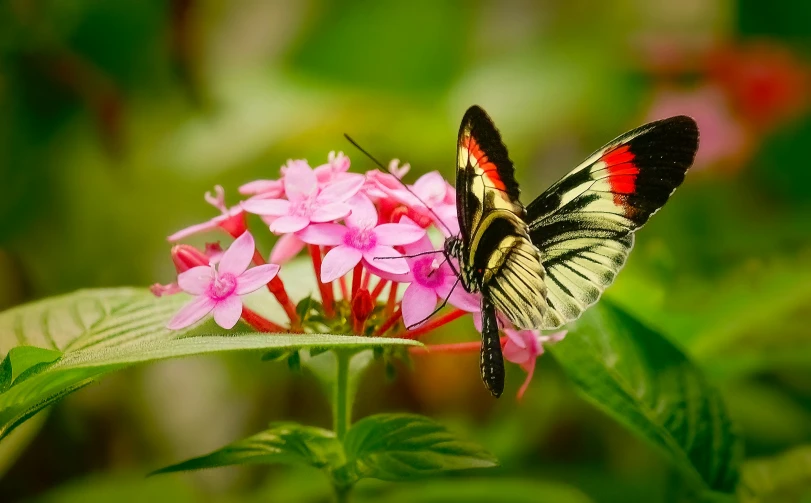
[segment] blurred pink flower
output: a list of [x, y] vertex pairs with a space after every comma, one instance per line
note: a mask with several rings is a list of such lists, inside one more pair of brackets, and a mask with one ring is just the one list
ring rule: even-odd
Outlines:
[[772, 42], [758, 41], [732, 47], [727, 47], [716, 51], [708, 57], [707, 70], [710, 78], [719, 84], [730, 98], [733, 107], [756, 129], [761, 130], [772, 127], [802, 113], [809, 103], [809, 88], [811, 84], [811, 71], [807, 63], [798, 58], [789, 48]]
[[234, 237], [239, 236], [246, 231], [246, 227], [245, 218], [243, 209], [239, 206], [229, 208], [225, 205], [224, 190], [221, 185], [215, 185], [215, 196], [207, 191], [204, 197], [207, 202], [222, 212], [222, 214], [206, 222], [188, 227], [177, 232], [171, 235], [166, 239], [171, 242], [175, 242], [195, 234], [212, 230], [220, 227]]
[[[325, 283], [331, 282], [347, 273], [362, 260], [373, 267], [394, 274], [406, 274], [409, 270], [408, 265], [399, 252], [395, 250], [392, 246], [409, 244], [415, 242], [425, 234], [425, 230], [417, 226], [399, 223], [390, 223], [378, 225], [378, 214], [374, 205], [365, 195], [358, 195], [350, 201], [352, 212], [346, 219], [346, 225], [327, 223], [311, 225], [298, 233], [298, 237], [306, 243], [327, 246], [334, 246], [324, 257], [321, 267], [321, 281]], [[385, 257], [385, 260], [373, 260], [378, 257]]]
[[722, 90], [712, 85], [706, 85], [695, 89], [687, 90], [663, 89], [656, 94], [647, 113], [646, 120], [655, 120], [677, 115], [690, 115], [697, 121], [701, 136], [700, 144], [694, 165], [696, 170], [720, 163], [731, 163], [736, 168], [750, 151], [750, 138], [745, 128], [730, 110], [726, 96]]
[[187, 327], [195, 323], [213, 311], [216, 323], [227, 330], [234, 327], [242, 313], [242, 302], [240, 296], [255, 291], [270, 282], [277, 274], [280, 266], [273, 264], [266, 264], [248, 269], [255, 250], [254, 238], [249, 232], [245, 232], [233, 242], [231, 246], [224, 252], [217, 266], [196, 266], [178, 275], [178, 285], [183, 291], [197, 296], [182, 308], [167, 324], [167, 328], [175, 330]]
[[541, 356], [544, 352], [544, 345], [557, 343], [564, 338], [567, 332], [566, 330], [542, 336], [538, 330], [518, 330], [506, 328], [503, 331], [508, 339], [503, 349], [504, 358], [513, 363], [519, 364], [527, 373], [527, 377], [518, 392], [517, 396], [518, 400], [522, 398], [533, 376], [537, 358]]
[[242, 203], [242, 207], [248, 212], [266, 216], [278, 217], [270, 225], [270, 230], [278, 234], [292, 233], [302, 230], [312, 222], [318, 223], [329, 222], [345, 217], [350, 213], [351, 208], [346, 202], [359, 191], [363, 182], [363, 177], [351, 177], [333, 182], [319, 190], [316, 174], [305, 162], [289, 164], [285, 172], [285, 191], [288, 199], [252, 198]]

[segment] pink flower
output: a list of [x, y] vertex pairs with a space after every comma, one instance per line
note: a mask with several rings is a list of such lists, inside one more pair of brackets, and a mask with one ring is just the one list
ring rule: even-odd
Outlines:
[[701, 132], [701, 145], [695, 158], [695, 169], [701, 169], [718, 164], [725, 164], [735, 168], [741, 166], [751, 149], [751, 138], [742, 124], [731, 110], [727, 98], [721, 89], [711, 84], [688, 90], [662, 89], [656, 93], [647, 113], [646, 120], [655, 120], [679, 114], [690, 115], [695, 119]]
[[178, 284], [182, 290], [196, 297], [182, 308], [167, 324], [167, 328], [175, 330], [187, 327], [195, 323], [213, 311], [216, 323], [227, 330], [234, 327], [242, 313], [242, 302], [240, 296], [255, 291], [272, 280], [279, 270], [279, 265], [267, 264], [248, 269], [255, 250], [254, 238], [246, 231], [234, 241], [229, 249], [224, 252], [217, 266], [200, 266], [189, 269], [178, 276]]
[[349, 177], [356, 178], [362, 178], [362, 175], [347, 172], [350, 167], [350, 159], [341, 152], [336, 153], [332, 150], [328, 156], [328, 162], [315, 168], [314, 171], [319, 184], [322, 187], [329, 183]]
[[294, 162], [289, 164], [285, 171], [285, 190], [288, 200], [280, 199], [252, 198], [242, 203], [243, 208], [249, 212], [265, 216], [277, 217], [270, 225], [270, 230], [278, 234], [292, 233], [302, 230], [313, 222], [320, 223], [333, 221], [347, 216], [352, 211], [346, 201], [356, 194], [363, 183], [362, 177], [350, 177], [331, 183], [320, 191], [317, 177], [313, 170], [304, 162]]
[[188, 227], [177, 232], [171, 235], [166, 239], [171, 242], [175, 242], [197, 233], [212, 230], [217, 228], [221, 228], [233, 236], [238, 236], [245, 232], [246, 228], [244, 213], [243, 209], [239, 206], [230, 209], [225, 205], [224, 196], [224, 189], [219, 184], [215, 188], [215, 194], [213, 197], [210, 192], [206, 192], [204, 197], [207, 202], [222, 212], [222, 214], [206, 222]]
[[394, 175], [375, 171], [367, 173], [366, 193], [383, 202], [389, 203], [387, 207], [398, 206], [403, 209], [392, 208], [392, 214], [406, 215], [416, 222], [435, 222], [440, 229], [446, 236], [458, 234], [459, 230], [456, 210], [455, 189], [436, 171], [430, 172], [422, 176], [412, 185], [407, 187]]
[[[217, 263], [221, 257], [223, 253], [218, 241], [217, 243], [206, 243], [205, 253], [190, 245], [182, 244], [173, 246], [171, 250], [171, 255], [172, 261], [178, 274], [180, 274], [192, 268]], [[151, 293], [157, 297], [176, 294], [183, 291], [176, 282], [166, 285], [155, 283], [150, 288]]]
[[[450, 304], [468, 312], [477, 312], [480, 308], [480, 300], [478, 296], [466, 292], [457, 282], [457, 277], [441, 252], [428, 254], [406, 259], [410, 270], [406, 275], [390, 275], [383, 271], [377, 273], [384, 278], [403, 283], [410, 283], [404, 292], [402, 300], [403, 321], [408, 328], [426, 320], [434, 311], [438, 301], [447, 298]], [[412, 244], [404, 246], [405, 254], [411, 255], [438, 250], [425, 235], [418, 241]], [[406, 216], [400, 223], [412, 223]], [[376, 260], [375, 265], [382, 261]]]
[[508, 339], [503, 349], [504, 358], [513, 363], [519, 364], [527, 373], [527, 378], [519, 390], [517, 397], [518, 399], [522, 398], [533, 376], [537, 358], [541, 356], [544, 352], [544, 344], [553, 344], [563, 339], [568, 331], [561, 331], [545, 336], [540, 335], [539, 330], [518, 330], [506, 328], [502, 331], [507, 335]]
[[283, 234], [278, 240], [272, 249], [269, 261], [276, 264], [284, 264], [293, 258], [304, 248], [305, 244], [296, 234]]
[[[321, 270], [321, 281], [325, 283], [331, 282], [347, 273], [362, 260], [370, 266], [392, 274], [404, 274], [409, 272], [408, 264], [392, 246], [409, 244], [415, 242], [425, 234], [425, 230], [417, 226], [400, 223], [392, 223], [377, 225], [378, 215], [374, 204], [366, 196], [358, 195], [351, 201], [352, 211], [346, 218], [346, 225], [332, 224], [313, 224], [297, 234], [305, 243], [327, 246], [335, 246], [324, 257]], [[382, 256], [384, 260], [374, 260]]]

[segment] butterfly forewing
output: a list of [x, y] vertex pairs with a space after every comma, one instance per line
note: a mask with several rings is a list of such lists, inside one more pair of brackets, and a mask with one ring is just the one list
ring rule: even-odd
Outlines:
[[643, 125], [619, 137], [594, 153], [584, 162], [542, 194], [525, 209], [531, 240], [541, 250], [548, 291], [546, 299], [548, 305], [541, 328], [552, 329], [573, 320], [598, 299], [605, 288], [610, 285], [623, 265], [633, 245], [633, 232], [640, 227], [665, 203], [676, 188], [681, 184], [698, 148], [698, 130], [694, 120], [683, 115]]
[[525, 210], [519, 199], [519, 189], [514, 177], [514, 168], [498, 131], [484, 111], [475, 105], [469, 109], [463, 118], [458, 137], [457, 166], [457, 207], [460, 225], [461, 246], [448, 247], [457, 251], [455, 257], [459, 261], [462, 284], [468, 292], [482, 292], [483, 339], [481, 372], [483, 381], [494, 395], [499, 396], [503, 388], [503, 362], [496, 324], [495, 311], [501, 312], [518, 328], [531, 328], [539, 326], [542, 322], [546, 305], [542, 300], [545, 296], [544, 273], [538, 249], [531, 243], [525, 218]]

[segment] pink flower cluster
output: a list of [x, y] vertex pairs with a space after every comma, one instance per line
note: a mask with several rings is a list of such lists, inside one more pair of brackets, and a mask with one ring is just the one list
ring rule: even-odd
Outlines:
[[[311, 328], [302, 320], [277, 273], [289, 261], [306, 248], [315, 268], [323, 313], [333, 331], [357, 335], [417, 338], [470, 312], [477, 318], [481, 299], [461, 289], [453, 269], [442, 252], [441, 243], [431, 242], [430, 229], [438, 239], [459, 233], [454, 188], [437, 172], [427, 173], [408, 186], [401, 180], [410, 168], [394, 159], [387, 172], [372, 170], [363, 175], [349, 172], [350, 160], [346, 155], [330, 153], [328, 162], [313, 169], [305, 160], [292, 160], [282, 167], [278, 179], [253, 181], [239, 188], [239, 192], [248, 198], [228, 208], [222, 187], [216, 186], [214, 195], [207, 193], [205, 199], [221, 213], [215, 218], [179, 231], [168, 238], [172, 243], [202, 232], [221, 230], [235, 239], [224, 252], [216, 243], [202, 251], [183, 243], [172, 247], [172, 258], [178, 272], [176, 284], [152, 286], [153, 294], [164, 295], [185, 292], [194, 296], [166, 325], [172, 330], [188, 327], [212, 313], [216, 323], [229, 330], [241, 319], [256, 330], [267, 332], [303, 332]], [[536, 360], [543, 352], [543, 344], [560, 340], [565, 332], [542, 337], [538, 331], [516, 331], [505, 325], [503, 341], [505, 358], [522, 366], [529, 374], [518, 395], [523, 394], [532, 375]], [[286, 322], [268, 320], [244, 306], [240, 297], [266, 286], [287, 313]], [[245, 217], [249, 213], [258, 215], [272, 233], [279, 236], [267, 262], [256, 248]], [[473, 344], [427, 346], [414, 354], [457, 352], [464, 348], [476, 349]], [[445, 300], [450, 308], [437, 313], [437, 307]]]

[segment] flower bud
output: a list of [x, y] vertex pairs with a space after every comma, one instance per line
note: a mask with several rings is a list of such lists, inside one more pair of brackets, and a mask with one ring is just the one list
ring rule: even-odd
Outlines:
[[184, 272], [194, 267], [201, 266], [208, 266], [210, 262], [209, 256], [205, 253], [192, 246], [184, 244], [180, 244], [173, 247], [171, 251], [172, 260], [178, 273]]
[[357, 330], [362, 327], [372, 312], [375, 306], [369, 291], [364, 288], [362, 288], [357, 291], [352, 300], [352, 311], [353, 323]]

